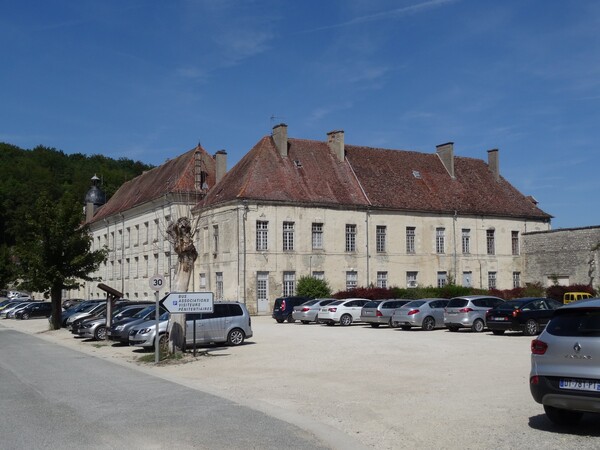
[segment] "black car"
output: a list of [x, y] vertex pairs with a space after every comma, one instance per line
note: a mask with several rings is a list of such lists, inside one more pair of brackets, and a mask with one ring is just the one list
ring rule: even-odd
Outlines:
[[100, 302], [104, 302], [107, 300], [89, 300], [82, 302], [74, 305], [65, 311], [62, 312], [61, 319], [61, 326], [66, 328], [67, 323], [67, 319], [72, 315], [83, 311], [94, 306]]
[[521, 331], [526, 335], [531, 336], [539, 334], [544, 328], [551, 318], [555, 310], [563, 305], [562, 303], [550, 298], [520, 298], [507, 301], [488, 311], [486, 315], [486, 320], [487, 326], [494, 334], [499, 335], [509, 330], [514, 331]]
[[35, 302], [30, 304], [21, 310], [15, 312], [15, 318], [18, 319], [26, 320], [33, 317], [50, 317], [52, 310], [52, 306], [50, 302]]
[[307, 297], [293, 296], [289, 296], [287, 297], [282, 297], [275, 300], [272, 316], [278, 323], [282, 323], [287, 320], [290, 324], [296, 321], [292, 316], [293, 310], [295, 306], [298, 306], [307, 301], [311, 299]]

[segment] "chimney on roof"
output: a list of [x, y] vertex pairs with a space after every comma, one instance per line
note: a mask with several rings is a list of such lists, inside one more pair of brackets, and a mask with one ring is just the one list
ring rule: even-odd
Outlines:
[[496, 181], [500, 181], [499, 164], [499, 153], [498, 149], [490, 149], [492, 150], [488, 150], [488, 165], [489, 169], [493, 174]]
[[219, 150], [214, 157], [216, 165], [216, 183], [219, 183], [226, 173], [227, 153], [225, 150]]
[[287, 129], [287, 125], [283, 123], [280, 124], [273, 127], [272, 136], [276, 147], [281, 155], [281, 156], [286, 157], [288, 156], [288, 144]]
[[328, 138], [327, 142], [328, 146], [334, 153], [340, 162], [343, 162], [345, 158], [344, 139], [344, 130], [335, 130], [327, 133]]
[[454, 165], [454, 161], [453, 142], [447, 142], [449, 143], [441, 144], [436, 146], [436, 152], [441, 161], [453, 180], [455, 178]]

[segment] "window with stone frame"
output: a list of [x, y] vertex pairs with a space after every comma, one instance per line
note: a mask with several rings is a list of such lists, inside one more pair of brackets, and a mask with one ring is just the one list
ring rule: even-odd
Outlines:
[[268, 251], [268, 221], [256, 221], [256, 251]]
[[382, 225], [378, 225], [377, 227], [376, 225], [376, 252], [381, 253], [386, 252], [386, 239], [387, 227]]
[[345, 238], [346, 236], [345, 247], [345, 251], [348, 252], [355, 252], [356, 250], [356, 225], [354, 224], [346, 224], [346, 231]]

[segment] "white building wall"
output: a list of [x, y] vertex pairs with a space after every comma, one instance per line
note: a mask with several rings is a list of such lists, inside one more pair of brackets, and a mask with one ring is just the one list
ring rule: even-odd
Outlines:
[[136, 300], [153, 299], [154, 291], [150, 289], [149, 278], [156, 274], [162, 274], [165, 278], [165, 288], [161, 295], [170, 291], [177, 259], [166, 236], [166, 229], [170, 220], [174, 221], [183, 216], [191, 217], [191, 204], [169, 195], [150, 203], [144, 204], [120, 214], [111, 216], [105, 219], [91, 224], [90, 229], [92, 236], [92, 250], [97, 250], [105, 247], [109, 250], [107, 260], [92, 276], [97, 280], [83, 283], [79, 290], [68, 291], [69, 298], [82, 298], [89, 299], [104, 298], [106, 294], [96, 286], [101, 282], [123, 293], [125, 298]]
[[[247, 210], [242, 202], [202, 212], [199, 221], [199, 231], [196, 242], [199, 253], [195, 271], [194, 289], [217, 292], [217, 274], [223, 278], [223, 299], [245, 301], [251, 311], [268, 312], [275, 298], [284, 294], [284, 273], [294, 274], [296, 282], [301, 276], [322, 272], [334, 292], [346, 289], [347, 272], [356, 272], [358, 286], [377, 285], [377, 272], [387, 272], [387, 286], [407, 287], [407, 272], [417, 272], [418, 285], [437, 285], [439, 272], [445, 272], [448, 280], [453, 277], [458, 285], [463, 283], [463, 273], [468, 272], [472, 287], [488, 289], [489, 272], [495, 272], [497, 289], [509, 289], [513, 287], [513, 273], [523, 273], [523, 259], [520, 253], [522, 234], [528, 231], [548, 230], [550, 224], [543, 222], [529, 222], [517, 219], [383, 211], [351, 210], [346, 209], [248, 203]], [[268, 274], [267, 291], [268, 305], [261, 304], [257, 296], [257, 274]], [[323, 223], [323, 249], [312, 249], [312, 223]], [[266, 250], [257, 249], [257, 221], [268, 222]], [[346, 252], [346, 224], [356, 226], [356, 251]], [[294, 250], [284, 250], [284, 222], [293, 223]], [[386, 226], [386, 240], [385, 251], [377, 253], [376, 236], [377, 225]], [[407, 253], [406, 227], [415, 227], [415, 253]], [[462, 229], [470, 229], [470, 253], [462, 253]], [[439, 227], [444, 229], [444, 252], [436, 252], [436, 231]], [[487, 254], [487, 230], [493, 230], [494, 238], [493, 254]], [[517, 253], [513, 254], [512, 232], [517, 232], [518, 240]], [[215, 252], [215, 225], [218, 230], [218, 247]], [[205, 286], [200, 286], [200, 279], [205, 280]]]

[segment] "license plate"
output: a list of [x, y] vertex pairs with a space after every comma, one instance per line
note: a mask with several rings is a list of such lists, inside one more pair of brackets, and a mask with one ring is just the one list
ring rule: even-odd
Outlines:
[[587, 380], [573, 379], [559, 379], [559, 388], [564, 389], [576, 390], [589, 391], [600, 392], [600, 383], [592, 381]]
[[509, 319], [506, 317], [491, 317], [491, 320], [496, 321], [506, 321]]

